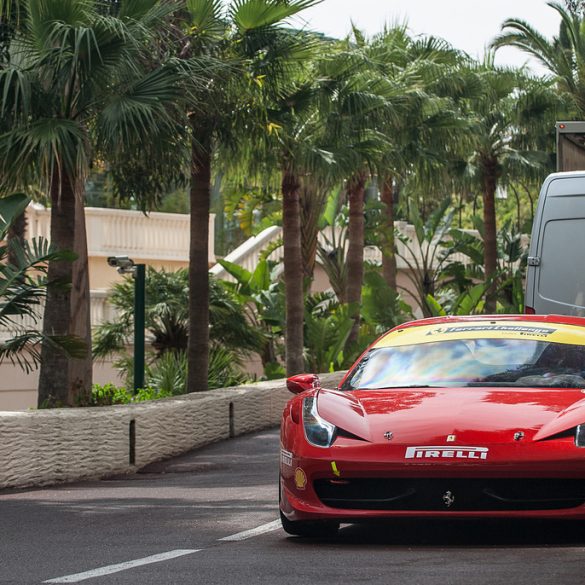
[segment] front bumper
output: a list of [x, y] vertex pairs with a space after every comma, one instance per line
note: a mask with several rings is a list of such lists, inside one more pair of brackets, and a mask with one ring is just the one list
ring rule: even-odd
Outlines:
[[364, 457], [367, 449], [350, 450], [337, 449], [323, 450], [310, 447], [300, 456], [281, 450], [281, 511], [291, 521], [332, 519], [349, 522], [362, 520], [404, 517], [467, 518], [489, 517], [571, 519], [585, 519], [585, 460], [568, 445], [551, 453], [541, 448], [527, 457], [509, 456], [491, 447], [491, 461], [475, 461], [405, 462], [403, 457], [378, 461]]

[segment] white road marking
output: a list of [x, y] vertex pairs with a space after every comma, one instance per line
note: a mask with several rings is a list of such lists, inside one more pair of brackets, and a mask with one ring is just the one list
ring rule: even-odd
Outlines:
[[260, 535], [266, 533], [274, 531], [280, 528], [281, 524], [280, 520], [275, 520], [275, 521], [256, 527], [256, 528], [241, 532], [233, 535], [218, 539], [220, 541], [240, 541]]
[[202, 549], [180, 549], [150, 556], [140, 559], [107, 566], [84, 572], [52, 579], [43, 582], [45, 583], [75, 583], [95, 577], [103, 576], [140, 566], [159, 562], [198, 552]]
[[[43, 583], [75, 583], [86, 580], [91, 578], [103, 576], [133, 568], [145, 565], [164, 561], [195, 553], [203, 549], [179, 549], [163, 553], [154, 555], [140, 559], [107, 566], [84, 572], [52, 579], [44, 581]], [[218, 539], [218, 541], [241, 541], [270, 532], [277, 530], [282, 526], [280, 520], [276, 520], [269, 523], [232, 535]]]

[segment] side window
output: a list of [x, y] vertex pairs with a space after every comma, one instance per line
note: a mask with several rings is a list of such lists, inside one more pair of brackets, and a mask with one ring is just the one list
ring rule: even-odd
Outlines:
[[[570, 305], [585, 306], [585, 218], [548, 221], [544, 228], [541, 250], [541, 267], [539, 273], [538, 289], [540, 296], [548, 300]], [[579, 264], [574, 263], [576, 258]]]

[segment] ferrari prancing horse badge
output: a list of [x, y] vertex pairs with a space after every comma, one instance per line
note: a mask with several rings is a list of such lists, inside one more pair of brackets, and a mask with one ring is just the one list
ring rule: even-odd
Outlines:
[[447, 491], [442, 497], [444, 503], [447, 508], [450, 508], [453, 504], [455, 500], [455, 498], [452, 492], [451, 491]]

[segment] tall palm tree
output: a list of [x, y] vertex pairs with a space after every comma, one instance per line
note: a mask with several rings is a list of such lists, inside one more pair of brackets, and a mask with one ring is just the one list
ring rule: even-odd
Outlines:
[[[277, 95], [290, 70], [290, 63], [306, 57], [304, 35], [282, 28], [286, 20], [321, 0], [234, 0], [226, 8], [220, 0], [187, 0], [189, 32], [181, 55], [195, 61], [205, 55], [214, 56], [221, 65], [209, 72], [209, 83], [190, 88], [196, 105], [189, 114], [192, 135], [191, 152], [191, 171], [190, 318], [188, 358], [189, 362], [189, 391], [206, 390], [207, 384], [209, 326], [208, 228], [213, 157], [218, 145], [231, 146], [234, 153], [246, 142], [246, 136], [261, 128], [261, 132], [265, 133], [272, 128], [267, 120], [265, 104]], [[287, 179], [287, 184], [299, 196], [294, 182]], [[285, 225], [285, 264], [286, 268], [287, 229]], [[299, 320], [302, 329], [302, 311], [300, 317], [295, 312], [294, 321]]]
[[436, 195], [442, 198], [449, 197], [450, 191], [446, 180], [449, 163], [455, 151], [464, 150], [469, 125], [456, 108], [455, 99], [468, 92], [458, 80], [457, 72], [461, 62], [461, 54], [444, 40], [433, 37], [410, 39], [401, 27], [386, 30], [372, 41], [370, 50], [382, 64], [384, 75], [394, 78], [400, 76], [410, 84], [409, 101], [404, 113], [397, 120], [392, 120], [385, 130], [390, 139], [391, 146], [386, 149], [377, 169], [381, 193], [381, 200], [385, 207], [384, 225], [381, 249], [383, 276], [392, 289], [397, 290], [397, 273], [394, 225], [395, 214], [394, 210], [400, 191], [418, 191], [426, 201]]
[[[354, 29], [353, 40], [347, 39], [322, 63], [320, 73], [324, 77], [329, 100], [327, 123], [331, 139], [336, 145], [336, 155], [339, 165], [347, 171], [345, 176], [349, 210], [347, 265], [348, 275], [346, 299], [350, 306], [350, 314], [355, 322], [348, 340], [348, 346], [357, 339], [360, 317], [361, 294], [364, 271], [363, 257], [364, 241], [364, 203], [366, 185], [373, 170], [380, 167], [380, 163], [393, 146], [389, 128], [396, 127], [402, 117], [406, 114], [414, 96], [419, 92], [419, 80], [403, 69], [389, 76], [382, 61], [369, 50], [369, 45], [359, 31]], [[396, 64], [387, 64], [387, 70], [393, 67], [397, 69]]]
[[522, 19], [514, 18], [507, 19], [502, 26], [502, 33], [495, 38], [491, 45], [495, 49], [506, 46], [516, 47], [533, 57], [545, 67], [553, 76], [561, 91], [569, 97], [572, 102], [577, 114], [582, 120], [585, 116], [585, 20], [583, 10], [576, 7], [576, 3], [566, 2], [564, 7], [560, 2], [547, 2], [548, 6], [557, 12], [561, 19], [559, 33], [551, 39], [548, 39], [526, 21]]
[[519, 179], [528, 171], [540, 168], [547, 160], [547, 156], [534, 150], [534, 143], [538, 137], [537, 129], [546, 117], [554, 116], [554, 105], [558, 102], [553, 91], [548, 90], [540, 80], [533, 80], [522, 70], [496, 67], [493, 62], [493, 55], [488, 54], [483, 63], [472, 66], [468, 73], [476, 77], [481, 91], [461, 105], [474, 121], [472, 130], [474, 138], [473, 153], [467, 160], [466, 174], [472, 185], [482, 194], [483, 212], [484, 276], [487, 283], [492, 283], [488, 291], [485, 308], [489, 312], [496, 312], [496, 301], [494, 280], [497, 276], [496, 190], [514, 178]]
[[280, 172], [281, 180], [284, 262], [285, 304], [285, 353], [287, 376], [302, 372], [305, 366], [303, 353], [304, 341], [304, 279], [306, 275], [303, 265], [303, 237], [301, 195], [315, 194], [323, 190], [329, 166], [333, 164], [331, 153], [325, 148], [323, 118], [319, 113], [319, 87], [310, 71], [305, 71], [305, 79], [300, 74], [280, 96], [275, 96], [268, 111], [270, 123], [278, 129], [267, 137], [267, 147]]
[[412, 92], [413, 89], [423, 89], [419, 75], [410, 78], [405, 71], [418, 61], [409, 49], [413, 43], [407, 33], [406, 26], [394, 26], [386, 28], [367, 43], [365, 37], [361, 37], [360, 47], [365, 51], [377, 73], [387, 78], [405, 77], [411, 80], [411, 107], [407, 108], [400, 117], [387, 121], [384, 131], [388, 138], [388, 143], [376, 165], [380, 195], [380, 200], [383, 205], [383, 227], [379, 243], [382, 255], [382, 276], [392, 290], [397, 290], [397, 269], [394, 228], [395, 210], [395, 201], [401, 175], [411, 167], [412, 161], [403, 156], [405, 141], [405, 129], [412, 129], [412, 117], [409, 113], [422, 111], [421, 92]]
[[[10, 64], [0, 71], [0, 113], [10, 119], [11, 128], [0, 136], [0, 177], [4, 185], [17, 185], [31, 175], [47, 190], [51, 203], [51, 242], [60, 250], [74, 250], [78, 257], [74, 263], [55, 258], [49, 264], [48, 275], [50, 283], [72, 282], [71, 290], [51, 283], [48, 290], [43, 329], [45, 334], [61, 335], [76, 334], [90, 347], [89, 289], [83, 196], [88, 167], [95, 156], [114, 157], [138, 144], [157, 145], [163, 132], [170, 132], [171, 122], [168, 107], [179, 96], [176, 71], [170, 66], [153, 66], [151, 58], [155, 37], [174, 6], [161, 0], [121, 1], [116, 16], [101, 12], [97, 3], [87, 0], [21, 0], [18, 7], [21, 25], [10, 48]], [[74, 405], [78, 397], [85, 398], [91, 390], [91, 351], [82, 359], [71, 359], [48, 344], [43, 344], [39, 387], [39, 406]]]

